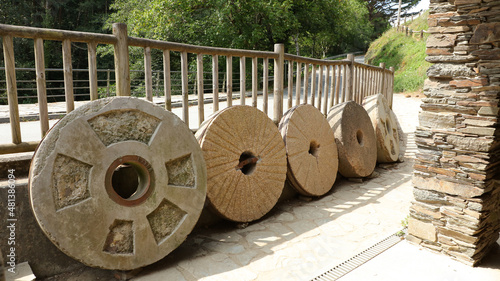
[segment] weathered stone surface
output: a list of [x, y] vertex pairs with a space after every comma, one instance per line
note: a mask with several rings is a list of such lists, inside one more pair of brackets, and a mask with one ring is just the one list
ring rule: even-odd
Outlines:
[[430, 219], [439, 219], [443, 216], [442, 215], [438, 208], [428, 204], [424, 204], [419, 202], [414, 202], [410, 208], [410, 211], [413, 211], [425, 216], [426, 216]]
[[498, 22], [493, 22], [491, 23], [487, 23], [479, 24], [476, 28], [474, 32], [474, 34], [470, 41], [470, 44], [482, 44], [495, 42], [500, 41], [500, 23]]
[[471, 55], [476, 56], [480, 59], [483, 60], [499, 60], [500, 58], [500, 49], [485, 49], [481, 50], [478, 50], [471, 52]]
[[408, 220], [408, 231], [414, 236], [428, 241], [435, 242], [437, 241], [437, 234], [436, 227], [431, 223], [427, 222], [423, 222], [414, 218], [410, 217]]
[[339, 163], [338, 151], [334, 134], [328, 122], [320, 111], [312, 105], [299, 105], [290, 109], [285, 113], [280, 122], [279, 127], [286, 148], [288, 165], [287, 178], [300, 193], [307, 196], [321, 196], [328, 192], [332, 187], [336, 179]]
[[481, 3], [481, 0], [455, 0], [455, 5], [459, 6], [460, 5], [476, 4]]
[[460, 80], [454, 80], [450, 81], [449, 85], [453, 87], [461, 88], [470, 87], [474, 87], [483, 86], [488, 84], [488, 79], [486, 78], [468, 78], [470, 79]]
[[380, 163], [394, 162], [398, 160], [400, 147], [397, 126], [396, 117], [392, 110], [390, 109], [384, 96], [380, 94], [365, 98], [363, 102], [363, 106], [370, 117], [375, 133], [377, 145], [377, 161]]
[[476, 73], [472, 69], [462, 64], [437, 63], [431, 66], [427, 71], [428, 77], [443, 78], [454, 78], [461, 77], [468, 78]]
[[497, 116], [499, 111], [499, 108], [496, 106], [484, 106], [486, 107], [481, 107], [478, 112], [479, 115], [490, 116]]
[[470, 30], [470, 27], [466, 26], [449, 26], [445, 27], [440, 26], [436, 27], [429, 27], [428, 32], [433, 33], [445, 33], [443, 34], [452, 33], [458, 33], [465, 32]]
[[456, 123], [455, 117], [456, 119], [457, 114], [453, 113], [445, 112], [444, 113], [438, 112], [439, 113], [424, 111], [419, 114], [419, 122], [420, 126], [422, 126], [432, 128], [446, 128], [455, 127]]
[[451, 135], [447, 137], [447, 142], [453, 145], [457, 148], [462, 150], [473, 151], [484, 152], [488, 152], [493, 144], [493, 140], [491, 139], [479, 138], [467, 137], [455, 136]]
[[470, 134], [474, 134], [484, 136], [491, 136], [495, 135], [496, 129], [494, 128], [476, 127], [470, 126], [465, 127], [467, 128], [458, 129], [459, 132]]
[[426, 50], [426, 54], [430, 56], [437, 56], [452, 55], [453, 53], [453, 49], [449, 48], [429, 48], [427, 49]]
[[477, 59], [477, 57], [472, 55], [454, 55], [450, 56], [428, 56], [424, 59], [428, 62], [433, 63], [445, 62], [443, 63], [464, 63], [471, 62]]
[[286, 151], [282, 137], [278, 129], [271, 119], [264, 113], [256, 108], [248, 106], [233, 106], [220, 111], [206, 121], [206, 126], [202, 124], [202, 129], [197, 131], [196, 136], [202, 149], [207, 166], [207, 199], [214, 211], [226, 219], [238, 222], [249, 222], [260, 218], [272, 209], [280, 197], [285, 184], [287, 169]]
[[484, 194], [484, 190], [475, 186], [466, 184], [462, 184], [443, 180], [440, 180], [436, 178], [425, 178], [417, 176], [413, 176], [413, 182], [414, 186], [421, 189], [432, 190], [452, 195], [462, 196], [467, 198], [480, 196]]
[[456, 34], [431, 34], [428, 38], [426, 43], [426, 47], [429, 48], [439, 48], [454, 47], [457, 36]]
[[337, 144], [339, 155], [339, 172], [346, 177], [367, 177], [374, 171], [377, 159], [377, 146], [375, 137], [375, 133], [372, 123], [368, 114], [364, 108], [356, 103], [352, 101], [337, 105], [331, 108], [328, 113], [327, 119], [335, 138]]
[[[110, 99], [101, 99], [79, 107], [67, 115], [51, 129], [40, 145], [33, 158], [30, 173], [30, 199], [36, 219], [48, 238], [63, 252], [77, 260], [90, 266], [112, 269], [129, 270], [145, 266], [162, 258], [180, 245], [196, 224], [204, 204], [206, 193], [206, 168], [201, 149], [188, 127], [174, 114], [143, 100], [125, 97], [117, 97]], [[186, 154], [191, 156], [190, 170], [182, 170], [192, 174], [189, 178], [195, 181], [189, 188], [168, 185], [169, 176], [165, 164], [175, 159], [183, 158]], [[133, 194], [123, 195], [123, 186], [112, 180], [116, 170], [122, 163], [134, 167], [137, 185]], [[108, 124], [110, 119], [114, 123], [109, 125], [118, 131], [109, 131]], [[155, 215], [159, 207], [161, 215]], [[134, 126], [130, 130], [126, 130], [127, 126]]]

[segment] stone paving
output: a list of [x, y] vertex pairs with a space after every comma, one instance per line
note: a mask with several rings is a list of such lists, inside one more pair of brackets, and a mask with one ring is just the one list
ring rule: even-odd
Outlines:
[[[379, 165], [373, 178], [360, 182], [338, 179], [333, 188], [327, 195], [313, 200], [301, 197], [278, 203], [272, 211], [262, 219], [247, 226], [226, 222], [221, 222], [207, 228], [197, 228], [181, 246], [161, 261], [147, 267], [134, 276], [132, 280], [305, 280], [309, 280], [402, 229], [402, 222], [407, 216], [410, 203], [413, 198], [411, 181], [413, 157], [416, 149], [413, 136], [417, 122], [420, 100], [413, 98], [405, 98], [401, 95], [394, 95], [394, 110], [408, 139], [407, 149], [404, 163]], [[68, 275], [60, 276], [52, 280], [82, 280], [99, 278], [106, 280], [112, 276], [110, 271], [86, 268]]]

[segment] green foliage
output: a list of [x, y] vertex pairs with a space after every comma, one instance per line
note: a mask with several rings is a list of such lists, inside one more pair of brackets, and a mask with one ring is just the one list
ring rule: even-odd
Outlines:
[[129, 26], [129, 35], [199, 45], [247, 49], [272, 50], [275, 43], [284, 43], [287, 51], [294, 50], [302, 55], [318, 57], [335, 54], [339, 52], [366, 49], [373, 29], [367, 19], [368, 12], [363, 2], [359, 0], [344, 1], [332, 0], [271, 0], [265, 1], [257, 0], [116, 0], [111, 7], [114, 11], [108, 19], [106, 27], [110, 29], [112, 22], [125, 22]]
[[[408, 38], [403, 32], [398, 32], [393, 28], [385, 33], [371, 44], [366, 56], [366, 62], [377, 65], [382, 62], [386, 63], [386, 67], [395, 67], [394, 91], [397, 92], [417, 91], [423, 88], [423, 84], [426, 77], [426, 72], [431, 64], [425, 61], [426, 40], [426, 36], [422, 39], [419, 38], [420, 34]], [[423, 29], [427, 29], [427, 18], [428, 14], [424, 14], [419, 18], [411, 23], [408, 23], [410, 27], [415, 30]]]

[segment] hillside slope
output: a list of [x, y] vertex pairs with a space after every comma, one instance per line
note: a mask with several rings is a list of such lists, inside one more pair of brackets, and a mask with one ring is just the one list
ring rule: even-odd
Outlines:
[[[423, 39], [420, 38], [420, 33], [416, 33], [411, 37], [405, 36], [404, 32], [399, 32], [392, 28], [371, 44], [365, 59], [370, 64], [377, 65], [382, 62], [385, 62], [387, 68], [394, 67], [395, 71], [394, 92], [410, 92], [421, 91], [423, 88], [424, 80], [427, 78], [426, 73], [431, 64], [425, 61], [426, 53], [425, 55], [427, 35], [425, 33]], [[428, 11], [421, 16], [413, 21], [406, 24], [413, 30], [428, 30], [427, 20]]]

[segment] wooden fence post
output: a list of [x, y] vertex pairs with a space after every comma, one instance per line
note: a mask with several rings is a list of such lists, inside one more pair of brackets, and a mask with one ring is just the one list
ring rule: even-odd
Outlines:
[[214, 113], [218, 111], [219, 109], [219, 83], [218, 62], [218, 55], [213, 55], [212, 58], [212, 80], [213, 104], [213, 111]]
[[70, 40], [64, 40], [62, 47], [63, 62], [64, 84], [65, 92], [66, 108], [66, 112], [68, 113], [74, 110], [74, 101], [73, 78], [72, 62], [71, 51], [71, 44]]
[[198, 125], [202, 124], [204, 120], [204, 88], [203, 77], [204, 79], [203, 70], [203, 54], [199, 53], [198, 55], [197, 53], [197, 81], [198, 109]]
[[8, 35], [3, 37], [3, 47], [5, 67], [5, 71], [7, 91], [9, 110], [11, 131], [12, 141], [14, 144], [18, 144], [22, 142], [21, 137], [20, 123], [18, 103], [17, 85], [15, 69], [14, 49], [13, 44], [13, 40], [12, 36]]
[[240, 105], [245, 105], [246, 93], [246, 57], [242, 56], [244, 57], [240, 57]]
[[349, 67], [346, 79], [346, 101], [350, 101], [353, 100], [353, 96], [354, 70], [354, 54], [349, 54], [348, 53], [347, 58], [349, 61]]
[[186, 51], [182, 51], [184, 52], [181, 52], [181, 67], [182, 99], [182, 119], [189, 127], [189, 100], [188, 93], [189, 95], [188, 72], [188, 55]]
[[392, 110], [393, 101], [394, 85], [394, 74], [395, 70], [394, 67], [390, 67], [390, 71], [392, 72], [389, 81], [389, 86], [388, 91], [390, 99], [389, 101], [389, 105]]
[[129, 59], [128, 42], [127, 25], [123, 23], [113, 23], [113, 34], [117, 37], [117, 42], [114, 47], [115, 72], [116, 88], [116, 96], [130, 96], [131, 91], [130, 88], [130, 78]]
[[380, 82], [379, 80], [380, 86], [380, 93], [386, 97], [387, 97], [385, 90], [385, 68], [386, 66], [384, 62], [383, 62], [379, 64], [379, 67], [382, 68], [380, 78]]
[[145, 89], [146, 99], [149, 101], [153, 101], [153, 90], [152, 83], [153, 85], [152, 77], [152, 73], [151, 52], [151, 48], [149, 47], [145, 47], [144, 50], [144, 68], [145, 85]]
[[274, 51], [278, 54], [279, 58], [274, 60], [274, 116], [273, 121], [277, 124], [279, 123], [283, 114], [283, 105], [284, 77], [284, 44], [275, 44]]
[[88, 44], [88, 55], [89, 75], [89, 79], [90, 99], [93, 100], [97, 100], [98, 98], [98, 90], [97, 71], [96, 52], [97, 44], [93, 42], [89, 43]]
[[165, 104], [165, 109], [169, 111], [173, 110], [172, 109], [171, 94], [171, 76], [170, 55], [170, 51], [168, 50], [163, 50], [163, 60], [164, 80], [164, 84]]
[[44, 44], [43, 39], [39, 38], [35, 38], [34, 42], [35, 56], [36, 79], [37, 89], [37, 93], [39, 108], [40, 115], [41, 133], [42, 139], [49, 130], [48, 113], [47, 97], [46, 84], [45, 65], [44, 56]]

